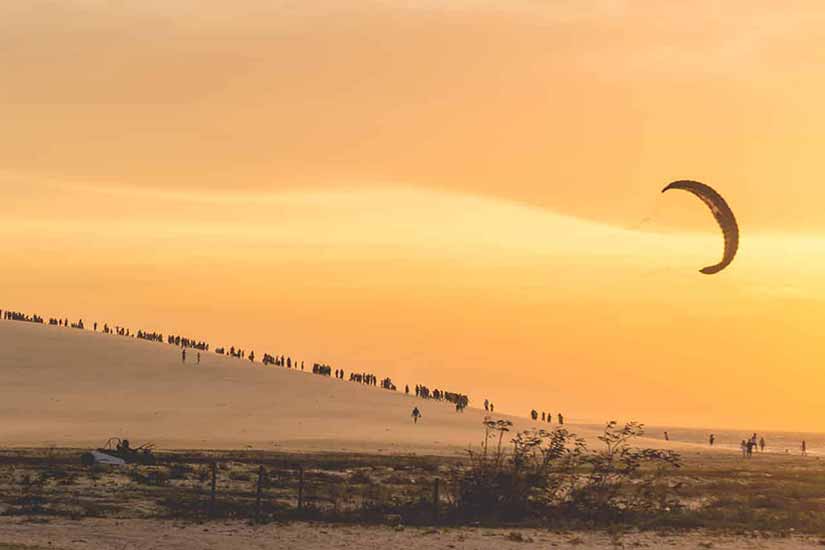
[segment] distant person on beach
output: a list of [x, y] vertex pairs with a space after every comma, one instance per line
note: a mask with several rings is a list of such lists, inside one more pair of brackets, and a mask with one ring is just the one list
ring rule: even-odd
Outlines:
[[538, 416], [538, 414], [536, 410], [531, 410], [531, 416], [532, 420], [536, 421]]
[[746, 440], [742, 440], [740, 444], [741, 449], [743, 457], [747, 457], [747, 444]]
[[807, 455], [807, 445], [805, 440], [803, 440], [801, 444], [801, 447], [802, 455], [805, 456]]
[[412, 415], [414, 421], [417, 425], [418, 419], [422, 417], [422, 413], [420, 411], [417, 406], [413, 408]]
[[709, 442], [710, 446], [713, 446], [715, 442], [715, 435], [713, 434], [712, 433], [709, 437]]
[[552, 423], [552, 413], [548, 412], [547, 415], [547, 422], [548, 424]]
[[546, 421], [546, 413], [544, 412], [542, 412], [541, 417], [541, 421], [544, 422]]
[[489, 400], [485, 399], [484, 403], [484, 407], [485, 411], [489, 411]]
[[564, 425], [564, 417], [560, 412], [558, 415], [558, 424], [561, 425], [559, 426]]
[[766, 447], [766, 443], [764, 437], [761, 437], [759, 441], [760, 452], [764, 453]]
[[669, 441], [669, 435], [667, 431], [664, 432], [664, 437], [666, 441]]
[[410, 389], [408, 384], [406, 385], [405, 386], [405, 394], [408, 395], [410, 394]]
[[494, 405], [491, 401], [490, 406], [490, 411], [491, 413], [494, 412]]

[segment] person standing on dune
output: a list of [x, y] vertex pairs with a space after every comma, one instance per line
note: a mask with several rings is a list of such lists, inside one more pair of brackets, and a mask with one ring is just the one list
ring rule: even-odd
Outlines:
[[187, 349], [183, 348], [182, 353], [182, 363], [184, 363], [185, 365], [186, 359], [186, 350]]
[[423, 416], [417, 406], [413, 408], [412, 415], [414, 422], [415, 423], [417, 424], [419, 418]]

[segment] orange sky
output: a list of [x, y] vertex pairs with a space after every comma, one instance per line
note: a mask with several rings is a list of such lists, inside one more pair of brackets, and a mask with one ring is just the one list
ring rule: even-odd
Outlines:
[[[825, 4], [802, 1], [781, 12], [770, 2], [717, 3], [478, 1], [416, 2], [281, 2], [109, 1], [0, 3], [0, 229], [7, 268], [0, 273], [5, 306], [205, 335], [216, 344], [233, 344], [392, 375], [397, 381], [447, 386], [521, 414], [533, 406], [583, 418], [632, 417], [648, 422], [821, 430], [822, 333], [825, 316], [825, 224], [822, 220], [825, 74], [818, 59], [825, 43]], [[721, 257], [721, 240], [704, 205], [685, 193], [658, 193], [668, 180], [695, 178], [714, 185], [733, 206], [743, 231], [740, 254], [728, 270], [710, 278], [696, 271]]]

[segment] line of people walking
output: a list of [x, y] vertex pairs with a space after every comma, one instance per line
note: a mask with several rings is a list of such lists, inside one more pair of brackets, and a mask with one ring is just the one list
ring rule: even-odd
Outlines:
[[[193, 363], [201, 364], [201, 352], [210, 351], [210, 345], [206, 340], [169, 334], [165, 338], [162, 332], [139, 329], [136, 333], [127, 327], [116, 326], [111, 327], [105, 322], [100, 330], [105, 334], [110, 334], [177, 346], [182, 348], [180, 357], [183, 364]], [[436, 389], [432, 390], [425, 386], [418, 384], [415, 388], [416, 397], [450, 402], [455, 405], [456, 412], [462, 412], [469, 406], [470, 398], [464, 394]], [[349, 381], [397, 392], [396, 384], [388, 377], [380, 379], [373, 373], [350, 373]], [[299, 361], [288, 356], [265, 353], [262, 360], [263, 365], [291, 368], [299, 368]], [[30, 315], [20, 312], [0, 309], [3, 320], [21, 321], [44, 324], [44, 318], [38, 315]], [[228, 350], [223, 346], [214, 349], [214, 353], [240, 359], [248, 359], [251, 363], [255, 362], [255, 352], [251, 351], [247, 354], [246, 350], [232, 346]], [[83, 319], [71, 324], [68, 318], [50, 318], [48, 324], [61, 327], [69, 327], [85, 330]], [[312, 372], [317, 375], [332, 376], [334, 371], [330, 365], [314, 362]], [[343, 369], [334, 369], [336, 379], [345, 380], [345, 374]], [[485, 411], [494, 412], [494, 405], [485, 399]], [[92, 326], [93, 332], [98, 332], [99, 324], [95, 321]], [[410, 395], [410, 385], [405, 386], [405, 394]], [[304, 371], [304, 361], [300, 361], [300, 369]], [[187, 354], [188, 349], [195, 352]]]

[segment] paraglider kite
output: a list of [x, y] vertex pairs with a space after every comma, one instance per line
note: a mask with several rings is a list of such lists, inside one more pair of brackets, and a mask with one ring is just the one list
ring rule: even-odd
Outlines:
[[724, 239], [724, 251], [722, 259], [718, 264], [705, 267], [699, 271], [705, 274], [716, 274], [731, 263], [738, 249], [739, 231], [737, 223], [733, 213], [724, 199], [714, 189], [700, 182], [688, 180], [679, 180], [671, 183], [662, 190], [663, 193], [670, 189], [681, 189], [694, 194], [709, 207], [722, 231]]

